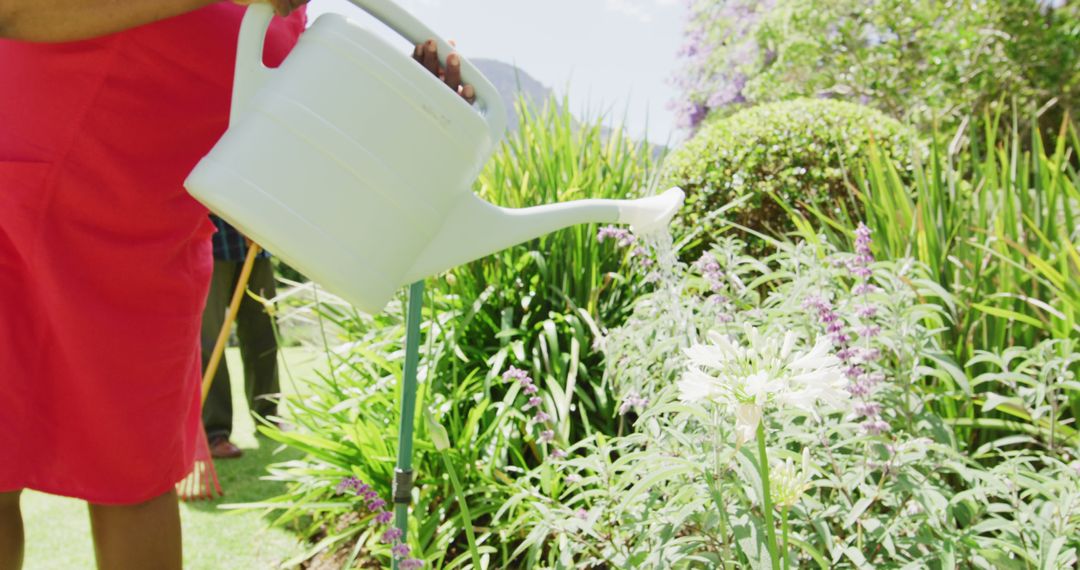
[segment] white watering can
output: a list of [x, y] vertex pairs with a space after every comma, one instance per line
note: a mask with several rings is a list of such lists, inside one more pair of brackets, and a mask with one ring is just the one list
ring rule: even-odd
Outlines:
[[[496, 89], [471, 63], [461, 58], [462, 80], [475, 88], [476, 107], [466, 102], [410, 56], [365, 29], [337, 14], [324, 14], [305, 32], [279, 69], [267, 69], [262, 63], [263, 41], [273, 13], [269, 5], [255, 4], [247, 9], [240, 32], [229, 130], [186, 179], [188, 191], [220, 216], [292, 266], [366, 312], [379, 313], [400, 287], [488, 254], [570, 225], [591, 222], [630, 223], [638, 232], [665, 226], [683, 203], [683, 192], [675, 187], [661, 195], [632, 201], [584, 200], [519, 209], [499, 208], [476, 197], [470, 188], [505, 131], [506, 112]], [[442, 63], [453, 48], [391, 0], [350, 0], [414, 44], [435, 38]]]

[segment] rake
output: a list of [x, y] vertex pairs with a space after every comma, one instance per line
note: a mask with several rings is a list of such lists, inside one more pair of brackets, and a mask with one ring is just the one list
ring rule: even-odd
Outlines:
[[[202, 500], [211, 500], [224, 495], [216, 472], [205, 431], [200, 424], [198, 431], [193, 467], [191, 472], [175, 486], [180, 499], [185, 501]], [[201, 384], [200, 408], [204, 405], [218, 367], [221, 362], [226, 344], [230, 334], [231, 326], [235, 319], [247, 287], [255, 260], [261, 249], [258, 244], [250, 243], [227, 313], [204, 373]]]

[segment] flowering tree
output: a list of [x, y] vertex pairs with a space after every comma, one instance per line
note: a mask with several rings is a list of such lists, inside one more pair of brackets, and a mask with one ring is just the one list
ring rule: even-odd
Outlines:
[[680, 53], [685, 63], [674, 82], [682, 94], [674, 104], [683, 126], [693, 129], [710, 113], [744, 103], [754, 104], [803, 96], [841, 98], [873, 106], [895, 117], [927, 126], [937, 118], [950, 122], [988, 104], [1040, 105], [1058, 97], [1059, 108], [1075, 110], [1080, 81], [1080, 9], [1077, 2], [1021, 0], [954, 2], [925, 2], [918, 0], [713, 0], [689, 0], [686, 42]]
[[754, 34], [765, 13], [775, 7], [777, 0], [729, 0], [723, 1], [687, 0], [688, 18], [684, 43], [679, 52], [684, 61], [684, 69], [674, 77], [675, 86], [682, 92], [681, 98], [673, 103], [680, 127], [694, 129], [701, 123], [710, 111], [748, 101], [745, 90], [748, 79], [758, 65], [761, 54]]

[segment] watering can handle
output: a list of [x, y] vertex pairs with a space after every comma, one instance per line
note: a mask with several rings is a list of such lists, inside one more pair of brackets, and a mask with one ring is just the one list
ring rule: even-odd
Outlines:
[[[247, 103], [271, 72], [262, 62], [263, 45], [267, 31], [274, 14], [270, 4], [258, 3], [249, 6], [241, 24], [238, 43], [237, 60], [230, 118], [230, 124], [242, 114]], [[454, 49], [451, 45], [406, 10], [389, 0], [348, 0], [353, 4], [367, 12], [415, 45], [433, 38], [437, 44], [440, 62], [445, 66], [447, 57]], [[482, 111], [494, 144], [502, 139], [507, 123], [506, 110], [499, 92], [468, 60], [459, 54], [463, 82], [472, 85], [475, 91], [476, 103]]]

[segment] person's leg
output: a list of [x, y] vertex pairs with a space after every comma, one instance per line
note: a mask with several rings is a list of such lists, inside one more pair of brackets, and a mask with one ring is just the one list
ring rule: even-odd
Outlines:
[[[203, 316], [201, 332], [202, 364], [204, 373], [209, 361], [225, 318], [239, 272], [237, 263], [233, 262], [215, 260], [213, 274], [207, 301]], [[218, 366], [208, 395], [203, 407], [202, 417], [208, 440], [212, 441], [218, 438], [227, 438], [231, 435], [232, 425], [232, 406], [229, 371], [223, 357]]]
[[179, 509], [175, 490], [171, 490], [161, 496], [139, 504], [119, 506], [89, 505], [92, 532], [98, 570], [180, 570], [182, 566], [182, 547]]
[[[242, 303], [237, 319], [237, 332], [244, 368], [246, 397], [252, 412], [261, 417], [276, 415], [276, 402], [263, 396], [276, 395], [280, 391], [277, 358], [278, 348], [275, 335], [273, 317], [266, 311], [264, 305], [247, 295]], [[249, 283], [249, 290], [266, 299], [275, 297], [275, 285], [273, 267], [270, 259], [259, 258], [255, 261]]]
[[20, 506], [21, 491], [0, 493], [0, 570], [19, 570], [22, 566], [24, 547], [24, 534]]

